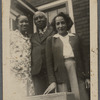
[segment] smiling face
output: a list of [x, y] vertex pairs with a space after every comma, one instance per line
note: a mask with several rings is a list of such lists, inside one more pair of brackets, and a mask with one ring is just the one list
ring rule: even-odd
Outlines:
[[34, 19], [35, 25], [38, 27], [36, 28], [43, 29], [46, 27], [47, 20], [45, 16], [42, 12], [39, 12], [34, 15]]
[[63, 35], [67, 33], [67, 26], [65, 21], [63, 17], [62, 16], [58, 16], [57, 18], [56, 16], [55, 23], [56, 29], [59, 34]]
[[29, 26], [29, 22], [27, 17], [23, 15], [19, 17], [18, 20], [18, 28], [20, 32], [24, 32], [28, 31]]

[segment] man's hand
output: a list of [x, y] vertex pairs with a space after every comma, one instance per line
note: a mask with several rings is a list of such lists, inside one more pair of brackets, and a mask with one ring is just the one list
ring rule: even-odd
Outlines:
[[52, 83], [51, 83], [45, 91], [44, 94], [48, 94], [49, 93], [53, 90], [55, 89], [55, 93], [56, 91], [56, 83], [54, 82]]
[[86, 89], [89, 89], [90, 87], [90, 79], [86, 79], [85, 82]]

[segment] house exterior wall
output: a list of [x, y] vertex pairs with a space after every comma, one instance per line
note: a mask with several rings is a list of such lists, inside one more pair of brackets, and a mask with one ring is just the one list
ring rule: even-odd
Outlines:
[[52, 2], [56, 1], [58, 0], [25, 0], [35, 7], [39, 6]]
[[87, 60], [90, 60], [90, 24], [89, 15], [90, 17], [89, 12], [89, 0], [72, 0], [73, 7], [73, 11], [75, 24], [76, 34], [77, 32], [80, 36], [83, 44], [85, 48], [84, 49], [85, 53], [84, 51], [84, 55], [86, 56], [86, 61], [89, 62], [91, 62]]
[[72, 0], [73, 6], [74, 17], [76, 32], [80, 35], [81, 35], [84, 40], [84, 43], [87, 45], [89, 45], [89, 41], [90, 39], [89, 38], [90, 34], [89, 30], [90, 32], [89, 27], [89, 0]]

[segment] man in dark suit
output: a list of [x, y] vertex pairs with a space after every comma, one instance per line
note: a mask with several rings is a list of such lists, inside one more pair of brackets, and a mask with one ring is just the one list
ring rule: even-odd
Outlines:
[[39, 11], [35, 13], [34, 18], [34, 22], [36, 26], [37, 30], [37, 32], [33, 34], [31, 41], [32, 43], [32, 67], [31, 72], [33, 79], [35, 90], [35, 94], [38, 95], [43, 94], [48, 85], [47, 74], [46, 64], [45, 49], [46, 41], [47, 37], [52, 35], [53, 33], [53, 29], [48, 23], [47, 18], [45, 14], [45, 13]]

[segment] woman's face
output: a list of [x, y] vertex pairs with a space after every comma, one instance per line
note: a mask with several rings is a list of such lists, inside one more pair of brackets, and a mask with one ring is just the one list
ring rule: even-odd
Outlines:
[[59, 34], [63, 35], [66, 34], [67, 30], [67, 26], [65, 21], [63, 17], [62, 16], [58, 16], [58, 18], [57, 16], [55, 20], [56, 30], [57, 30]]
[[27, 17], [25, 16], [20, 16], [18, 19], [18, 28], [20, 32], [26, 32], [28, 30], [29, 26], [29, 22]]

